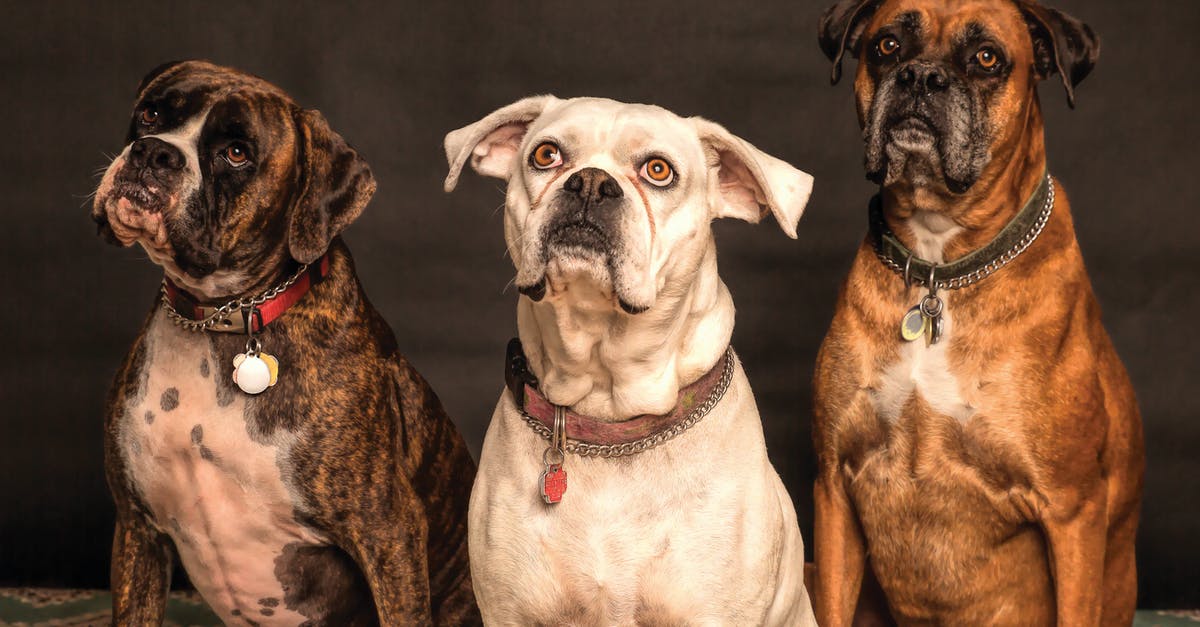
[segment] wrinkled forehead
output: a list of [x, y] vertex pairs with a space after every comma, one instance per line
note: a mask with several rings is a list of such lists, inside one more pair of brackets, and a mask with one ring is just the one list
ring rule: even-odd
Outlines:
[[883, 4], [873, 17], [867, 31], [869, 36], [885, 29], [897, 29], [908, 34], [918, 36], [921, 41], [947, 49], [975, 40], [1002, 42], [1007, 46], [1026, 45], [1030, 47], [1027, 27], [1023, 15], [1012, 0], [893, 0]]
[[183, 126], [194, 121], [197, 116], [205, 115], [204, 129], [214, 129], [249, 139], [272, 134], [269, 129], [280, 129], [280, 125], [272, 122], [289, 119], [297, 106], [289, 96], [277, 87], [257, 77], [235, 70], [205, 63], [187, 62], [168, 69], [144, 86], [139, 94], [135, 112], [153, 106], [161, 117], [159, 132]]
[[566, 149], [623, 154], [636, 154], [646, 151], [668, 151], [686, 153], [700, 152], [700, 144], [694, 126], [688, 121], [663, 108], [651, 105], [623, 103], [605, 99], [580, 98], [566, 101], [540, 117], [527, 136], [527, 141], [534, 142], [549, 139], [555, 140]]

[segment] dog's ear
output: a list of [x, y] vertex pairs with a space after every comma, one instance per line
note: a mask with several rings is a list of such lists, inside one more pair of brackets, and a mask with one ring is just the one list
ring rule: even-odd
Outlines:
[[797, 237], [796, 226], [810, 197], [813, 185], [813, 177], [778, 159], [764, 153], [716, 123], [700, 118], [692, 118], [705, 151], [709, 173], [709, 197], [713, 202], [714, 217], [733, 217], [757, 224], [768, 211], [774, 215], [784, 233], [793, 239]]
[[322, 255], [336, 236], [360, 215], [376, 189], [376, 182], [366, 161], [336, 133], [331, 129], [325, 119], [317, 110], [297, 110], [293, 113], [299, 137], [299, 162], [301, 191], [293, 207], [289, 225], [288, 244], [291, 257], [302, 263], [311, 263]]
[[543, 114], [548, 106], [559, 100], [553, 96], [543, 95], [525, 98], [495, 111], [477, 122], [450, 132], [445, 137], [444, 144], [449, 170], [443, 186], [446, 192], [452, 192], [469, 157], [472, 168], [481, 175], [509, 179], [513, 161], [530, 124]]
[[836, 84], [841, 78], [841, 62], [845, 52], [850, 51], [852, 55], [857, 58], [858, 45], [865, 27], [880, 4], [880, 0], [841, 0], [826, 9], [820, 20], [818, 32], [818, 39], [821, 49], [833, 64], [831, 72], [831, 83]]
[[1098, 59], [1100, 51], [1100, 42], [1098, 37], [1088, 25], [1058, 10], [1042, 6], [1031, 0], [1019, 0], [1018, 5], [1024, 16], [1029, 27], [1034, 49], [1034, 66], [1039, 78], [1045, 79], [1057, 72], [1060, 76], [1067, 95], [1068, 105], [1075, 108], [1074, 88], [1090, 74]]

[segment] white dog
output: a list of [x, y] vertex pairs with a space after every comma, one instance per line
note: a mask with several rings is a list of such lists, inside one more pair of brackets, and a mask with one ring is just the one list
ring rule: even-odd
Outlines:
[[476, 594], [486, 622], [493, 625], [813, 625], [812, 611], [803, 580], [803, 544], [791, 499], [768, 459], [759, 415], [749, 384], [729, 345], [735, 318], [731, 295], [718, 275], [711, 219], [731, 216], [755, 223], [769, 211], [791, 238], [811, 191], [812, 178], [702, 118], [682, 118], [658, 107], [589, 98], [564, 100], [543, 96], [523, 99], [445, 137], [450, 170], [444, 188], [451, 191], [467, 161], [478, 173], [508, 180], [504, 235], [517, 270], [519, 334], [531, 373], [524, 372], [518, 344], [510, 348], [510, 385], [500, 398], [485, 440], [469, 512], [469, 549]]

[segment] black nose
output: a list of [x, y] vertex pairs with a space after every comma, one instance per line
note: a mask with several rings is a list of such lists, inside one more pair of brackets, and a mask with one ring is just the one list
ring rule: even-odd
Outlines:
[[172, 144], [155, 137], [147, 137], [136, 140], [130, 148], [128, 160], [131, 165], [138, 168], [149, 168], [156, 171], [175, 171], [182, 170], [186, 165], [186, 159], [182, 152]]
[[912, 61], [899, 69], [897, 77], [898, 84], [918, 93], [930, 93], [944, 91], [949, 85], [948, 75], [942, 67], [931, 63], [919, 61]]
[[623, 192], [621, 187], [608, 173], [601, 169], [592, 167], [586, 167], [572, 174], [564, 184], [564, 189], [577, 195], [587, 204], [600, 203], [606, 199], [623, 197]]

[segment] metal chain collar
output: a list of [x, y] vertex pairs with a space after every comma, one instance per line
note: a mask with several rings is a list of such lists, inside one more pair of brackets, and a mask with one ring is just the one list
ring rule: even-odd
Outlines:
[[280, 284], [273, 287], [252, 298], [243, 298], [232, 300], [217, 308], [213, 313], [201, 320], [193, 320], [182, 315], [176, 310], [167, 293], [166, 279], [164, 278], [160, 288], [160, 299], [169, 318], [177, 325], [189, 331], [205, 331], [229, 318], [234, 313], [260, 305], [272, 299], [290, 287], [308, 268], [308, 264], [302, 264], [293, 275]]
[[[637, 454], [656, 447], [676, 437], [696, 424], [710, 412], [723, 397], [731, 381], [734, 370], [734, 355], [732, 347], [728, 347], [725, 356], [725, 365], [720, 378], [704, 402], [692, 409], [684, 419], [663, 430], [632, 442], [606, 445], [587, 443], [566, 438], [565, 452], [585, 457], [613, 458]], [[524, 420], [532, 430], [545, 440], [550, 441], [553, 434], [541, 421], [527, 414], [522, 407], [521, 413]]]
[[[1007, 251], [981, 267], [967, 274], [942, 281], [933, 281], [933, 288], [955, 290], [969, 286], [991, 275], [1012, 261], [1026, 250], [1041, 235], [1054, 209], [1055, 191], [1053, 179], [1048, 174], [1048, 192], [1042, 210], [1028, 232]], [[876, 254], [884, 265], [903, 277], [906, 275], [905, 268], [884, 254], [878, 245], [875, 249]], [[912, 284], [929, 287], [930, 280], [918, 276], [908, 277]]]

